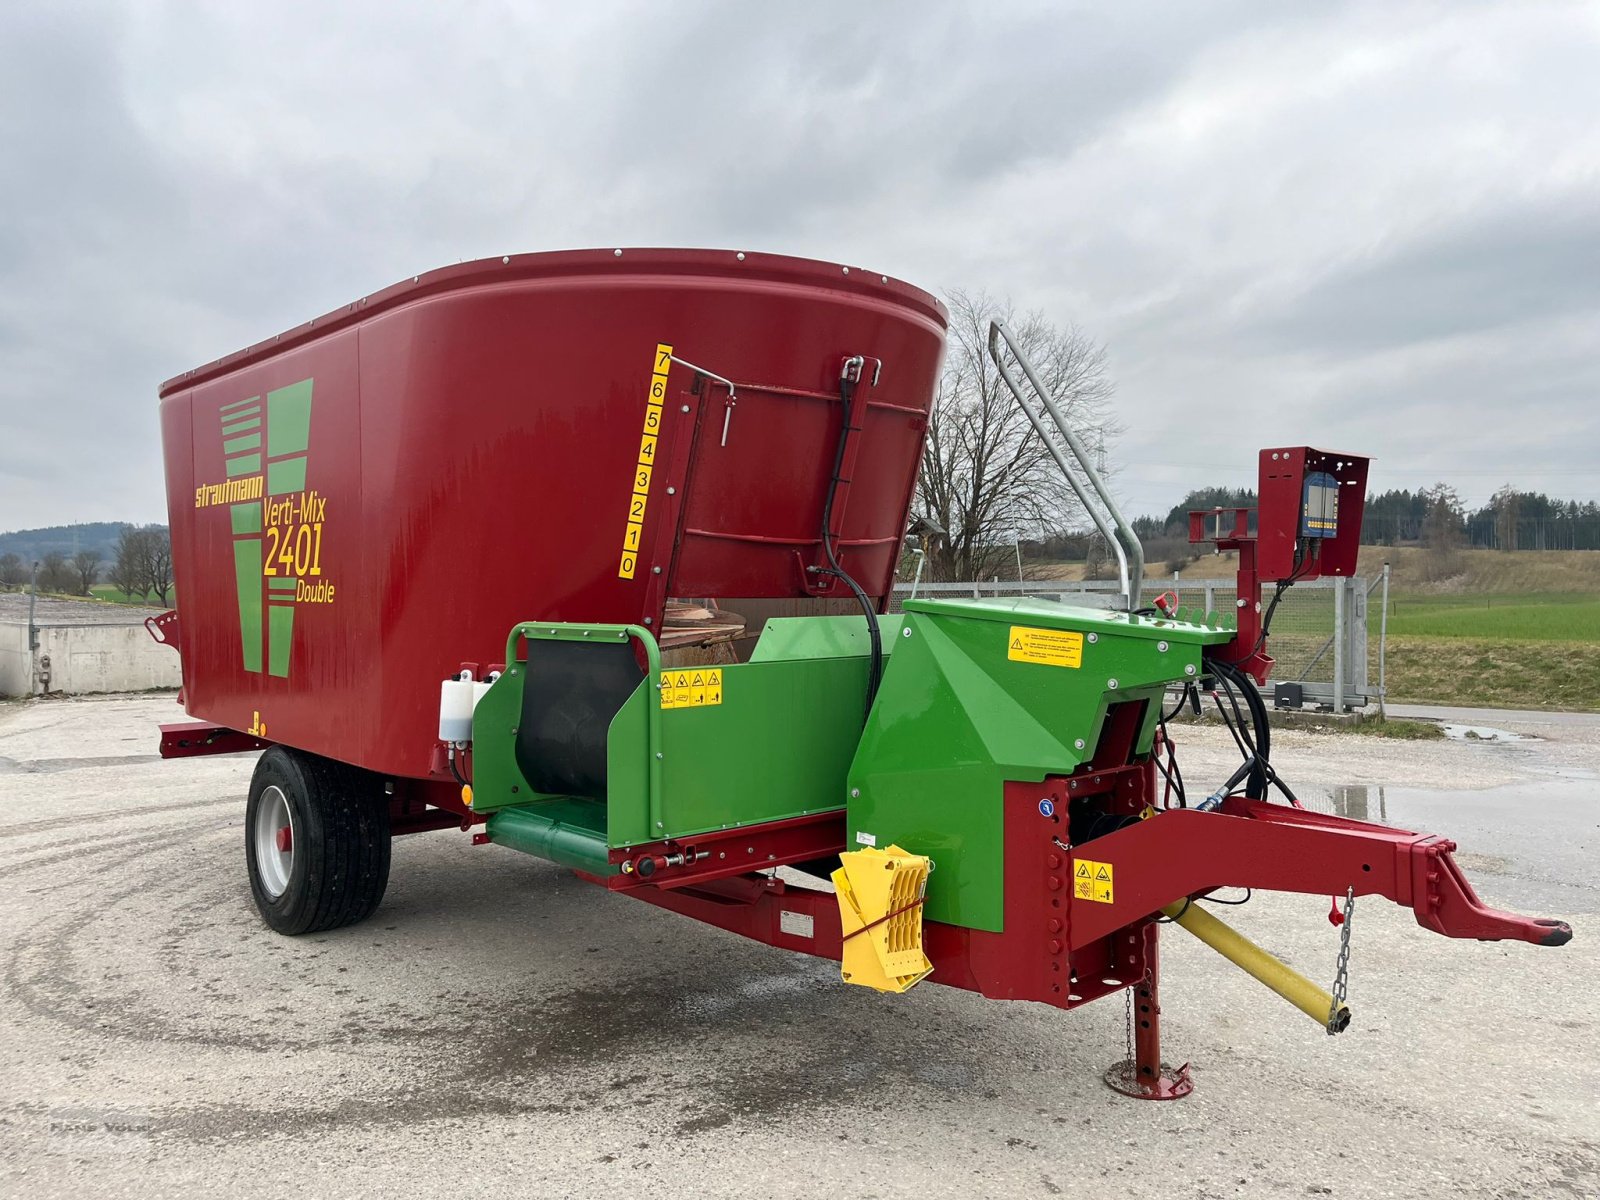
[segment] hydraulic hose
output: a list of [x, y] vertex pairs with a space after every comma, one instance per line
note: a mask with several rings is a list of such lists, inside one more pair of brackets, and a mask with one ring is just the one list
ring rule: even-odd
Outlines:
[[1246, 784], [1246, 795], [1252, 799], [1263, 799], [1266, 795], [1270, 765], [1271, 733], [1269, 716], [1263, 699], [1253, 680], [1243, 671], [1234, 665], [1220, 660], [1208, 660], [1207, 667], [1225, 682], [1231, 701], [1235, 690], [1243, 697], [1245, 706], [1249, 713], [1252, 736], [1249, 740], [1256, 762], [1249, 774]]
[[839, 486], [847, 447], [851, 434], [857, 431], [851, 423], [851, 407], [857, 380], [850, 379], [848, 368], [841, 374], [840, 395], [842, 405], [841, 430], [829, 486], [824, 505], [821, 529], [822, 544], [829, 565], [828, 573], [843, 581], [855, 596], [865, 615], [871, 646], [868, 683], [866, 691], [864, 717], [870, 714], [882, 675], [883, 651], [877, 611], [861, 586], [843, 569], [834, 546], [831, 529], [834, 500]]

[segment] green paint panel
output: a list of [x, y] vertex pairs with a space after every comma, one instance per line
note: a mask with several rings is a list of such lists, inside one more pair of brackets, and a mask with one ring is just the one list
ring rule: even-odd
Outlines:
[[261, 542], [259, 538], [242, 538], [234, 541], [235, 567], [243, 666], [246, 671], [258, 673], [262, 670], [262, 639]]
[[[680, 836], [759, 822], [772, 821], [844, 806], [847, 771], [861, 732], [867, 673], [866, 657], [746, 663], [722, 667], [722, 703], [660, 712], [661, 779], [651, 814], [651, 828], [661, 821], [665, 835]], [[613, 821], [636, 809], [635, 800], [612, 787]], [[659, 692], [650, 688], [649, 701], [659, 704]]]
[[[998, 932], [1003, 918], [1002, 793], [1006, 780], [1032, 781], [1069, 773], [1091, 757], [1111, 703], [1148, 701], [1136, 750], [1147, 752], [1166, 682], [1187, 678], [1185, 667], [1198, 668], [1203, 646], [1228, 641], [1232, 634], [1175, 621], [1154, 620], [1030, 599], [907, 603], [906, 636], [899, 637], [849, 775], [849, 786], [861, 794], [848, 802], [847, 841], [854, 844], [859, 833], [933, 857], [936, 867], [928, 885], [927, 919]], [[1012, 660], [1008, 653], [1012, 626], [1082, 634], [1081, 667]]]
[[474, 708], [472, 724], [473, 758], [473, 801], [475, 812], [485, 812], [525, 804], [536, 797], [516, 764], [514, 750], [516, 728], [520, 720], [522, 693], [522, 668], [514, 663], [491, 686]]
[[305, 489], [307, 460], [305, 456], [268, 463], [266, 489], [268, 495], [280, 495], [288, 493], [300, 492]]
[[261, 456], [257, 454], [244, 455], [226, 460], [226, 473], [228, 478], [232, 478], [251, 475], [260, 473], [261, 467]]
[[598, 875], [617, 874], [617, 869], [610, 866], [605, 831], [606, 816], [604, 803], [573, 798], [562, 798], [531, 805], [509, 808], [493, 813], [486, 822], [485, 829], [491, 841], [542, 858]]
[[[612, 718], [607, 741], [607, 842], [613, 848], [843, 808], [846, 774], [860, 734], [867, 668], [865, 655], [785, 660], [722, 666], [722, 703], [661, 710], [657, 667]], [[532, 791], [515, 763], [515, 731], [521, 716], [522, 667], [516, 665], [491, 687], [474, 716], [474, 809], [488, 813], [546, 798]], [[595, 639], [616, 637], [621, 626], [537, 626], [529, 639], [529, 655], [537, 655], [541, 641], [553, 635], [569, 640], [587, 628]], [[658, 661], [653, 641], [647, 643], [651, 659]]]
[[249, 431], [259, 430], [261, 423], [260, 416], [252, 416], [248, 419], [239, 420], [235, 423], [223, 424], [222, 431], [224, 437], [229, 437]]
[[607, 780], [609, 796], [627, 798], [609, 809], [608, 840], [612, 846], [626, 846], [652, 840], [651, 789], [663, 760], [653, 760], [649, 733], [653, 717], [658, 725], [661, 714], [655, 702], [656, 692], [647, 678], [635, 691], [614, 717], [609, 728], [607, 746]]
[[224, 441], [223, 450], [225, 455], [231, 455], [246, 451], [256, 450], [260, 448], [261, 441], [259, 433], [252, 433]]
[[308, 449], [310, 419], [313, 389], [313, 379], [305, 379], [289, 386], [269, 392], [266, 397], [267, 408], [268, 456], [275, 458], [281, 455], [302, 453]]
[[[235, 413], [239, 410], [251, 405], [257, 404], [260, 400], [260, 396], [256, 396], [229, 403], [220, 407], [219, 412], [223, 414]], [[225, 416], [225, 419], [232, 419]]]
[[[870, 637], [864, 616], [819, 616], [794, 618], [769, 618], [750, 657], [751, 662], [860, 656], [870, 655]], [[886, 614], [878, 617], [883, 652], [886, 657], [893, 651], [904, 620], [900, 614]]]
[[269, 605], [269, 674], [279, 677], [287, 677], [289, 670], [292, 632], [295, 610], [294, 603], [275, 602]]
[[[474, 811], [484, 813], [544, 800], [568, 799], [534, 791], [522, 774], [515, 758], [516, 733], [521, 717], [525, 662], [516, 660], [524, 637], [530, 652], [537, 653], [540, 642], [552, 640], [619, 640], [630, 637], [643, 646], [651, 666], [659, 665], [659, 652], [648, 630], [636, 626], [551, 624], [517, 625], [509, 635], [505, 654], [509, 667], [476, 705], [473, 716]], [[641, 683], [614, 718], [608, 734], [608, 785], [613, 792], [621, 787], [633, 794], [647, 797], [654, 774], [649, 768], [656, 723], [644, 707], [644, 688]], [[628, 753], [623, 766], [618, 764], [619, 742], [627, 744]], [[642, 806], [636, 824], [642, 827], [644, 818]]]
[[298, 583], [297, 578], [278, 576], [267, 577], [268, 588], [274, 591], [282, 591], [293, 592], [297, 589]]
[[262, 508], [259, 502], [252, 501], [230, 505], [230, 514], [232, 533], [238, 535], [261, 532]]

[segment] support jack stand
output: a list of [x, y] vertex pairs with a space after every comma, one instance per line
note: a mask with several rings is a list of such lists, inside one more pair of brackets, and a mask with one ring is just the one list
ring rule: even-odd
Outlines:
[[1140, 1072], [1126, 1059], [1107, 1068], [1103, 1075], [1104, 1082], [1114, 1091], [1132, 1098], [1151, 1100], [1176, 1100], [1188, 1095], [1194, 1090], [1188, 1063], [1175, 1069], [1165, 1063], [1160, 1066], [1159, 1073], [1140, 1077]]
[[1144, 977], [1131, 991], [1129, 1010], [1131, 1058], [1113, 1064], [1103, 1074], [1104, 1081], [1112, 1090], [1132, 1098], [1151, 1100], [1176, 1100], [1188, 1095], [1194, 1090], [1188, 1063], [1175, 1069], [1161, 1060], [1158, 990], [1159, 969], [1158, 926], [1152, 922], [1144, 927], [1144, 960], [1147, 968]]

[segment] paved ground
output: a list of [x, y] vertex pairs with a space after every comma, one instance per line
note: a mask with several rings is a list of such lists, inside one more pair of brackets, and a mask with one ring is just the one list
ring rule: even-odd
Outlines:
[[1405, 704], [1387, 705], [1388, 714], [1396, 717], [1429, 719], [1478, 725], [1508, 723], [1529, 732], [1537, 732], [1546, 727], [1584, 728], [1600, 731], [1600, 712], [1553, 712]]
[[[1196, 1094], [1161, 1106], [1115, 1098], [1097, 1078], [1123, 1047], [1122, 1005], [1110, 1000], [1076, 1013], [990, 1002], [930, 985], [893, 999], [842, 986], [827, 965], [781, 954], [595, 890], [553, 867], [446, 832], [399, 840], [388, 899], [367, 925], [299, 940], [271, 935], [253, 913], [243, 873], [241, 825], [249, 759], [154, 760], [154, 724], [177, 713], [169, 697], [0, 705], [0, 1196], [318, 1195], [922, 1195], [1559, 1197], [1600, 1195], [1600, 888], [1594, 870], [1600, 835], [1600, 737], [1588, 729], [1545, 727], [1549, 742], [1392, 745], [1350, 735], [1285, 734], [1275, 760], [1317, 806], [1435, 828], [1455, 836], [1486, 900], [1573, 919], [1577, 937], [1564, 949], [1444, 941], [1378, 900], [1357, 909], [1350, 1032], [1336, 1040], [1177, 930], [1164, 940], [1169, 1053], [1194, 1062]], [[1323, 899], [1262, 895], [1231, 919], [1315, 977], [1331, 977], [1335, 946]], [[1218, 729], [1184, 730], [1190, 779], [1218, 776], [1228, 762]], [[1422, 785], [1444, 779], [1479, 790], [1440, 794]]]

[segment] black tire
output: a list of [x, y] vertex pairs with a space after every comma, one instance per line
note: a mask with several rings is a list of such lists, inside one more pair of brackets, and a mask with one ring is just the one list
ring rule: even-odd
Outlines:
[[[278, 933], [295, 935], [337, 928], [364, 920], [377, 908], [385, 892], [390, 865], [391, 838], [387, 797], [377, 777], [348, 765], [276, 745], [266, 750], [258, 761], [250, 786], [245, 825], [246, 860], [253, 898], [265, 922]], [[264, 804], [275, 807], [286, 802], [292, 832], [289, 862], [277, 891], [258, 860], [257, 824]]]

